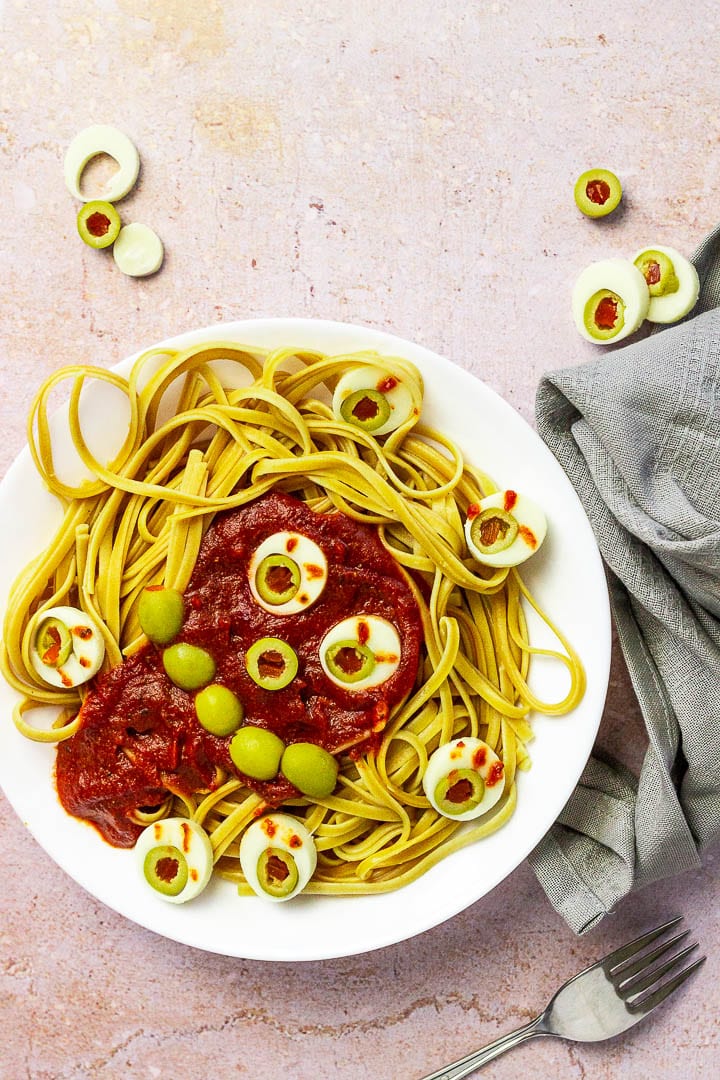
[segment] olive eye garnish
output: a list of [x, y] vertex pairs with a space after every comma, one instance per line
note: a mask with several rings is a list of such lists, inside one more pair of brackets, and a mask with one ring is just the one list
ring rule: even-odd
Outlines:
[[493, 554], [503, 551], [510, 547], [517, 537], [519, 528], [517, 519], [501, 507], [488, 507], [479, 512], [471, 521], [470, 530], [470, 535], [474, 544], [484, 555]]
[[94, 200], [85, 204], [77, 214], [77, 226], [79, 235], [87, 245], [95, 249], [104, 249], [114, 243], [120, 231], [121, 225], [121, 219], [116, 209], [111, 203], [99, 200]]
[[105, 655], [105, 644], [100, 630], [93, 620], [80, 609], [68, 606], [59, 606], [48, 609], [41, 614], [30, 647], [30, 658], [35, 672], [47, 683], [58, 688], [69, 689], [85, 683], [99, 671]]
[[380, 685], [388, 680], [398, 668], [401, 655], [401, 642], [395, 626], [380, 616], [362, 614], [349, 617], [336, 624], [325, 636], [320, 644], [319, 655], [324, 672], [334, 684], [351, 692], [358, 692]]
[[375, 432], [386, 424], [391, 416], [391, 408], [387, 398], [384, 394], [371, 388], [355, 391], [344, 399], [340, 408], [341, 417], [347, 422], [369, 432]]
[[469, 820], [480, 816], [492, 808], [500, 798], [505, 788], [505, 772], [503, 762], [487, 743], [477, 738], [466, 736], [441, 745], [430, 757], [422, 782], [425, 794], [434, 808], [443, 816], [458, 820]]
[[317, 850], [312, 836], [302, 821], [284, 813], [274, 812], [257, 819], [244, 831], [240, 844], [240, 862], [242, 871], [249, 885], [258, 896], [274, 902], [287, 901], [304, 889], [315, 870], [317, 859]]
[[636, 331], [641, 325], [648, 313], [650, 298], [646, 281], [638, 267], [628, 260], [617, 258], [611, 258], [590, 264], [579, 275], [572, 292], [572, 311], [578, 331], [589, 341], [598, 344], [620, 341]]
[[278, 690], [284, 688], [295, 678], [298, 668], [298, 656], [290, 645], [278, 638], [266, 637], [254, 642], [248, 649], [245, 656], [245, 664], [249, 675], [260, 687], [270, 690]]
[[213, 849], [208, 835], [200, 825], [190, 819], [175, 817], [156, 821], [145, 828], [138, 838], [135, 849], [136, 858], [143, 881], [160, 897], [172, 903], [183, 903], [194, 898], [202, 892], [210, 880], [213, 864]]
[[622, 198], [622, 186], [617, 176], [609, 170], [603, 169], [586, 170], [575, 182], [574, 193], [575, 202], [579, 210], [588, 217], [597, 218], [606, 216], [616, 209]]
[[333, 411], [336, 418], [376, 436], [384, 435], [396, 429], [417, 414], [412, 393], [403, 377], [379, 366], [359, 364], [348, 371], [339, 379], [333, 395]]
[[317, 601], [327, 583], [328, 573], [327, 560], [323, 551], [317, 543], [301, 533], [290, 531], [281, 531], [266, 538], [253, 553], [248, 566], [248, 578], [250, 589], [255, 600], [264, 610], [279, 616], [296, 614], [306, 610]]
[[692, 310], [698, 299], [700, 285], [698, 273], [693, 263], [674, 248], [658, 245], [653, 248], [643, 250], [635, 256], [634, 262], [645, 278], [650, 295], [649, 308], [646, 316], [649, 322], [665, 324], [674, 322], [682, 318]]
[[479, 563], [495, 567], [505, 567], [517, 565], [531, 556], [541, 545], [547, 532], [547, 522], [544, 512], [533, 500], [509, 489], [495, 493], [468, 507], [465, 529], [466, 542], [470, 552]]
[[182, 625], [184, 614], [184, 602], [182, 594], [176, 589], [159, 586], [147, 586], [141, 594], [138, 607], [138, 618], [142, 631], [153, 643], [161, 645], [169, 644], [178, 634]]
[[255, 587], [260, 597], [267, 603], [275, 607], [286, 603], [295, 597], [300, 587], [301, 579], [300, 569], [295, 561], [288, 556], [280, 554], [273, 554], [263, 558], [255, 574]]

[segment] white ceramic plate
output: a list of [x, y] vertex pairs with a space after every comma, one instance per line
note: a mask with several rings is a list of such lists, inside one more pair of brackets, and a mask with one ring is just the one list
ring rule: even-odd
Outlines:
[[[574, 644], [586, 666], [588, 685], [584, 699], [571, 715], [558, 718], [535, 717], [531, 772], [520, 775], [517, 811], [501, 831], [447, 859], [405, 889], [385, 895], [351, 898], [302, 897], [278, 906], [253, 898], [239, 898], [232, 884], [215, 879], [201, 897], [185, 906], [170, 905], [146, 891], [136, 877], [132, 853], [108, 847], [93, 828], [64, 814], [51, 783], [55, 750], [20, 737], [10, 719], [15, 694], [3, 683], [0, 687], [0, 783], [20, 818], [51, 857], [88, 892], [129, 919], [171, 939], [213, 952], [252, 959], [292, 961], [321, 959], [359, 953], [403, 940], [441, 923], [481, 898], [515, 869], [548, 830], [572, 792], [592, 748], [604, 705], [610, 661], [610, 617], [604, 572], [589, 524], [569, 480], [541, 440], [517, 413], [481, 381], [427, 349], [379, 331], [340, 323], [287, 319], [230, 323], [188, 333], [163, 344], [179, 348], [219, 338], [262, 348], [286, 345], [332, 353], [371, 349], [408, 358], [421, 369], [426, 383], [424, 419], [458, 441], [468, 458], [494, 477], [498, 484], [529, 493], [546, 508], [549, 520], [548, 538], [539, 553], [526, 565], [524, 576], [533, 592]], [[0, 486], [0, 606], [4, 609], [11, 580], [28, 559], [46, 544], [60, 518], [58, 502], [45, 491], [25, 448]], [[559, 665], [540, 661], [533, 664], [533, 686], [549, 699], [561, 700], [568, 682]], [[531, 625], [536, 643], [552, 642], [533, 618]], [[118, 367], [126, 374], [134, 357]], [[97, 428], [101, 439], [107, 412]]]

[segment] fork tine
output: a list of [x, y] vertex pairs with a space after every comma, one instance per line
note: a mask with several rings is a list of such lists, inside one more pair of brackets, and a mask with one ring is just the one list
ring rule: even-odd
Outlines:
[[602, 962], [606, 969], [612, 970], [612, 968], [633, 956], [647, 945], [667, 931], [678, 925], [682, 920], [683, 916], [677, 916], [658, 927], [627, 943], [605, 957]]
[[643, 971], [652, 963], [663, 955], [688, 936], [688, 930], [674, 936], [654, 949], [648, 952], [643, 952], [640, 956], [636, 954], [610, 969], [610, 974], [614, 980], [618, 976], [629, 978], [634, 974]]
[[702, 966], [707, 957], [703, 956], [697, 960], [668, 981], [660, 985], [653, 993], [642, 992], [636, 1000], [631, 999], [626, 1002], [626, 1007], [632, 1012], [640, 1012], [645, 1016], [660, 1004], [697, 970]]
[[616, 988], [623, 998], [633, 996], [659, 982], [662, 977], [678, 967], [681, 962], [699, 946], [696, 941], [671, 957], [664, 964], [641, 969], [640, 971], [629, 976], [616, 984]]

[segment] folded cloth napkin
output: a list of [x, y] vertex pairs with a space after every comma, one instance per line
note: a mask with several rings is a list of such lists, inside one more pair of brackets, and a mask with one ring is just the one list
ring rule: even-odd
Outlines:
[[555, 825], [531, 855], [530, 862], [550, 901], [577, 934], [595, 926], [628, 892], [700, 864], [700, 854], [720, 833], [720, 308], [720, 226], [703, 243], [693, 258], [701, 279], [700, 303], [684, 321], [576, 367], [545, 375], [535, 401], [538, 431], [568, 474], [584, 506], [607, 567], [611, 606], [621, 646], [645, 722], [649, 742], [639, 778], [596, 748], [577, 787]]

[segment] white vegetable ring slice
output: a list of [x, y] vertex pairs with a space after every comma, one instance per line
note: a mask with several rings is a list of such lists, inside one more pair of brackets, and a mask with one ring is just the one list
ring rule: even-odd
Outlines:
[[595, 344], [615, 343], [629, 336], [638, 329], [647, 315], [650, 302], [649, 290], [643, 274], [631, 261], [620, 258], [612, 258], [592, 263], [583, 270], [576, 281], [572, 294], [572, 311], [577, 328], [583, 337]]
[[656, 251], [666, 256], [672, 263], [679, 287], [674, 291], [655, 296], [651, 296], [647, 316], [648, 321], [660, 324], [672, 323], [682, 318], [692, 310], [698, 300], [700, 285], [698, 273], [693, 263], [674, 248], [654, 244], [651, 248], [643, 248], [633, 257], [633, 262], [648, 250]]
[[110, 125], [92, 125], [79, 133], [71, 142], [66, 152], [64, 162], [64, 174], [67, 187], [73, 196], [82, 201], [89, 201], [90, 196], [83, 195], [80, 189], [80, 182], [85, 167], [92, 158], [103, 153], [113, 158], [119, 164], [119, 170], [108, 182], [103, 193], [103, 199], [111, 203], [122, 199], [133, 187], [137, 179], [140, 163], [138, 152], [131, 140], [122, 132]]
[[149, 226], [139, 223], [131, 223], [121, 229], [113, 246], [113, 257], [118, 268], [128, 276], [143, 277], [155, 273], [162, 264], [164, 256], [163, 244], [159, 237]]

